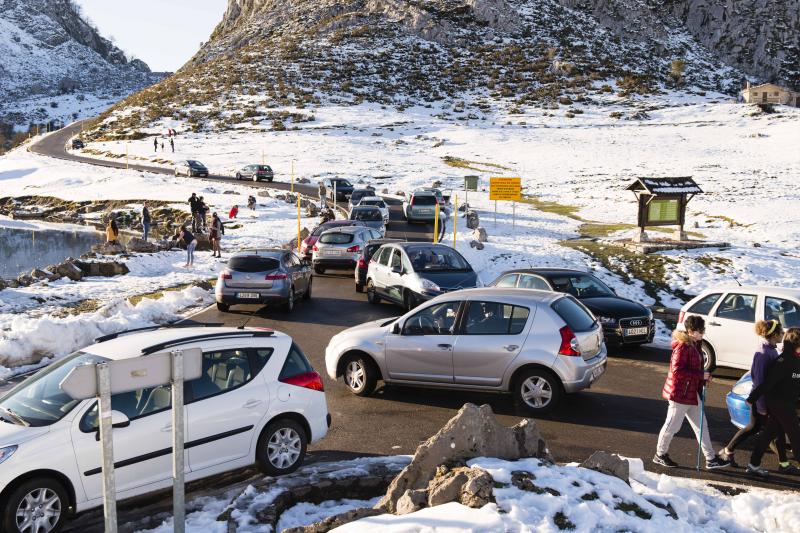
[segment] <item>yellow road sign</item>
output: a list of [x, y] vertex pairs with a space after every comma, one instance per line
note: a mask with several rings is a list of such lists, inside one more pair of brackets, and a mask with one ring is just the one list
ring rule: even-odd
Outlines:
[[490, 200], [511, 201], [521, 201], [521, 177], [490, 177]]

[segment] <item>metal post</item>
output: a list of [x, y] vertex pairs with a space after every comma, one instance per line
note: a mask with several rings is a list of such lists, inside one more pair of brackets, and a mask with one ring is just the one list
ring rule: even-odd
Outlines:
[[457, 222], [458, 202], [458, 197], [459, 196], [455, 195], [455, 199], [453, 215], [453, 248], [456, 249]]
[[334, 213], [335, 213], [337, 202], [337, 183], [335, 180], [333, 183], [333, 190], [334, 192], [333, 197], [334, 209]]
[[291, 164], [291, 192], [294, 193], [294, 162], [292, 159]]
[[111, 385], [110, 370], [107, 363], [98, 363], [95, 367], [98, 387], [99, 419], [99, 424], [102, 458], [102, 480], [104, 503], [105, 533], [116, 533], [117, 528], [116, 494], [115, 483], [114, 460], [113, 448], [111, 396]]
[[173, 455], [173, 514], [174, 520], [173, 529], [174, 533], [184, 533], [185, 529], [184, 458], [184, 412], [183, 389], [183, 355], [181, 351], [172, 351], [172, 411], [173, 437], [172, 441]]
[[300, 195], [298, 195], [297, 200], [297, 250], [300, 251], [301, 245], [301, 202]]
[[438, 243], [438, 238], [439, 218], [440, 210], [438, 200], [435, 206], [435, 212], [434, 229], [433, 242], [434, 244]]

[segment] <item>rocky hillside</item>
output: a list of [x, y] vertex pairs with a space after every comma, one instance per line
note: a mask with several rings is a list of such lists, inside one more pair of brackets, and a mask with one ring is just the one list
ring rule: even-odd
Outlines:
[[[161, 79], [164, 75], [151, 73], [147, 65], [139, 60], [129, 60], [122, 51], [84, 20], [71, 0], [0, 0], [0, 125], [22, 127], [31, 122], [43, 123], [55, 118], [66, 121], [83, 107], [94, 104], [100, 99], [110, 103]], [[65, 102], [64, 95], [72, 95], [69, 102]]]
[[[463, 120], [481, 119], [498, 107], [513, 111], [530, 105], [580, 114], [575, 104], [593, 103], [595, 95], [611, 92], [624, 96], [674, 88], [697, 91], [712, 90], [733, 94], [741, 87], [746, 73], [789, 72], [783, 65], [791, 63], [791, 43], [776, 51], [782, 33], [764, 34], [763, 43], [748, 41], [742, 28], [753, 9], [735, 8], [703, 17], [701, 0], [665, 3], [652, 0], [230, 0], [223, 19], [202, 49], [174, 76], [126, 100], [100, 121], [95, 138], [137, 137], [142, 129], [164, 118], [195, 130], [216, 130], [234, 127], [285, 128], [298, 121], [314, 120], [310, 108], [319, 103], [352, 104], [368, 101], [403, 108], [415, 105], [446, 104], [443, 116]], [[772, 28], [766, 18], [753, 28]], [[792, 14], [780, 8], [786, 19], [789, 25]], [[781, 5], [796, 4], [797, 0], [784, 1]]]

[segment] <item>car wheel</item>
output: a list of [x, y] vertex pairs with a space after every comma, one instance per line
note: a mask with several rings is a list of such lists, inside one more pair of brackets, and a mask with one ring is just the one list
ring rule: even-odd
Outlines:
[[715, 353], [713, 349], [709, 343], [703, 340], [701, 347], [701, 352], [703, 357], [704, 371], [710, 372], [715, 369], [716, 363]]
[[528, 412], [534, 414], [539, 414], [551, 411], [560, 401], [562, 394], [561, 384], [558, 378], [551, 372], [545, 369], [535, 368], [525, 371], [515, 380], [513, 392], [518, 405]]
[[176, 167], [174, 170], [174, 174], [177, 178], [179, 175], [179, 171]]
[[273, 178], [268, 178], [268, 182], [271, 183], [273, 180]]
[[230, 306], [231, 305], [219, 302], [216, 305], [217, 309], [222, 312], [228, 312], [230, 308]]
[[10, 533], [45, 532], [54, 532], [60, 529], [66, 519], [69, 503], [66, 490], [60, 483], [50, 478], [40, 477], [28, 481], [22, 484], [7, 498], [3, 514], [3, 530]]
[[241, 180], [242, 178], [241, 179], [241, 174], [237, 173], [235, 177], [236, 180]]
[[344, 362], [344, 372], [343, 376], [345, 384], [352, 393], [359, 396], [369, 396], [375, 390], [377, 383], [377, 371], [372, 361], [365, 356], [361, 355], [351, 355]]
[[293, 311], [294, 307], [295, 290], [293, 286], [289, 290], [289, 296], [287, 301], [284, 305], [284, 312], [290, 313]]
[[356, 282], [355, 284], [355, 288], [356, 292], [361, 293], [365, 292], [364, 291], [364, 285], [360, 283]]
[[311, 299], [312, 294], [312, 290], [313, 278], [309, 278], [307, 288], [303, 295], [303, 300], [307, 300]]
[[302, 464], [306, 451], [308, 438], [304, 429], [294, 420], [283, 419], [272, 422], [262, 433], [257, 446], [256, 459], [261, 469], [267, 474], [276, 476], [290, 473], [294, 471]]
[[378, 304], [381, 299], [377, 294], [372, 280], [368, 280], [366, 289], [367, 291], [367, 296], [369, 303], [374, 304]]
[[258, 182], [259, 180], [257, 175], [255, 173], [252, 178], [254, 182]]
[[320, 274], [324, 274], [326, 269], [320, 266], [314, 266], [314, 269], [315, 273]]

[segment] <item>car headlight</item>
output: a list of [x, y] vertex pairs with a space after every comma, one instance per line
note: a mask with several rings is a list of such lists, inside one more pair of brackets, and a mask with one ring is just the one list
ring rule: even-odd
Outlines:
[[601, 316], [599, 316], [597, 317], [600, 323], [604, 325], [616, 325], [618, 319], [614, 318]]
[[732, 392], [737, 395], [746, 398], [751, 394], [752, 388], [752, 381], [745, 381], [737, 383], [733, 388]]
[[18, 445], [14, 445], [0, 448], [0, 463], [4, 462], [8, 459], [15, 453], [18, 448]]
[[647, 316], [649, 320], [652, 320], [653, 318], [653, 313], [651, 309], [647, 308], [646, 307], [647, 311]]
[[420, 285], [423, 290], [427, 291], [438, 292], [442, 292], [439, 286], [433, 282], [429, 280], [424, 278], [420, 278]]

